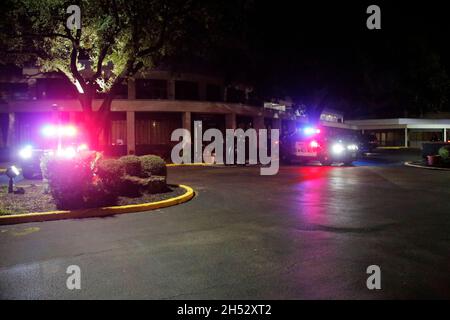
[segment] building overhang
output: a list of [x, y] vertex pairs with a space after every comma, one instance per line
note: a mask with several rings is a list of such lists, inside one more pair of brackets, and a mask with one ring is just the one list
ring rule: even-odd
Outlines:
[[[232, 113], [238, 115], [255, 117], [256, 116], [286, 120], [298, 120], [292, 113], [262, 108], [241, 104], [218, 102], [196, 101], [166, 100], [122, 99], [114, 99], [111, 106], [111, 111], [116, 112], [189, 112], [200, 113], [223, 114], [228, 114]], [[49, 112], [54, 111], [56, 107], [59, 111], [73, 112], [81, 112], [82, 108], [80, 102], [76, 99], [44, 99], [40, 100], [32, 100], [12, 101], [2, 107], [0, 112]], [[93, 102], [93, 110], [97, 111], [102, 103], [103, 99], [95, 99]]]
[[405, 118], [392, 118], [390, 119], [379, 119], [357, 120], [346, 121], [346, 123], [361, 130], [366, 129], [366, 130], [387, 129], [440, 129], [438, 130], [450, 128], [450, 119], [427, 119]]

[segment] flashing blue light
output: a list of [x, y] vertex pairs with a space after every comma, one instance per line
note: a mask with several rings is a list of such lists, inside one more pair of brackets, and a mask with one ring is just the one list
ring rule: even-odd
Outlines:
[[320, 133], [320, 129], [315, 128], [311, 127], [305, 127], [303, 130], [304, 134], [308, 135], [312, 135], [315, 134]]
[[31, 145], [27, 145], [19, 151], [19, 156], [24, 159], [28, 159], [32, 157], [33, 151], [32, 152], [32, 147]]

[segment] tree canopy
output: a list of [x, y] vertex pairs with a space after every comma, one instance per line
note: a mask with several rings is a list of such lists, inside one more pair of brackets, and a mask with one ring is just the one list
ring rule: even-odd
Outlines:
[[[450, 30], [450, 25], [435, 17], [436, 11], [426, 12], [420, 7], [412, 7], [396, 9], [386, 4], [381, 5], [383, 14], [382, 30], [370, 31], [365, 26], [366, 8], [364, 3], [343, 5], [342, 3], [320, 4], [302, 3], [295, 6], [283, 1], [275, 5], [249, 0], [172, 0], [85, 0], [75, 1], [53, 0], [4, 0], [2, 4], [3, 18], [0, 22], [0, 61], [21, 65], [32, 62], [38, 65], [42, 71], [55, 71], [62, 74], [78, 87], [80, 101], [87, 115], [92, 112], [92, 98], [97, 91], [106, 93], [98, 116], [103, 119], [107, 116], [115, 89], [122, 80], [148, 68], [152, 68], [165, 59], [170, 58], [188, 61], [193, 58], [212, 63], [228, 78], [237, 78], [254, 85], [261, 100], [289, 96], [299, 106], [305, 106], [312, 118], [317, 118], [324, 107], [339, 109], [354, 117], [373, 116], [419, 116], [429, 111], [450, 111], [449, 59], [445, 60], [450, 52], [445, 46], [445, 36]], [[81, 8], [82, 26], [80, 30], [66, 29], [67, 7], [76, 3]], [[417, 18], [422, 18], [422, 24], [411, 24]]]
[[[198, 0], [174, 0], [170, 1], [156, 0], [83, 0], [77, 1], [55, 0], [6, 0], [2, 2], [3, 18], [0, 22], [0, 49], [2, 53], [0, 58], [3, 63], [13, 63], [20, 66], [30, 64], [39, 67], [41, 72], [57, 72], [66, 77], [77, 88], [79, 100], [88, 121], [102, 122], [107, 117], [115, 91], [124, 78], [132, 77], [139, 71], [152, 68], [165, 58], [194, 50], [200, 56], [211, 47], [211, 43], [225, 38], [227, 25], [236, 18], [223, 9], [229, 6], [229, 2], [222, 1], [214, 2]], [[68, 18], [67, 7], [75, 4], [81, 8], [81, 29], [69, 29], [66, 24]], [[92, 113], [92, 102], [96, 92], [106, 93], [98, 113]]]

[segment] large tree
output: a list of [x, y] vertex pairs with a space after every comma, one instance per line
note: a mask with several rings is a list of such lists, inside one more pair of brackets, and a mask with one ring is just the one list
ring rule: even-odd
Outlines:
[[[2, 53], [0, 62], [21, 65], [32, 63], [39, 67], [41, 72], [57, 72], [67, 78], [77, 90], [77, 95], [83, 111], [85, 122], [91, 134], [91, 143], [95, 145], [109, 115], [112, 101], [116, 91], [124, 79], [132, 77], [142, 70], [150, 69], [165, 57], [169, 56], [187, 44], [193, 43], [192, 39], [198, 37], [196, 44], [200, 47], [199, 42], [204, 41], [210, 30], [223, 11], [220, 6], [207, 1], [183, 0], [83, 0], [79, 1], [51, 0], [7, 0], [2, 3], [2, 21], [0, 21], [0, 49]], [[81, 8], [81, 28], [69, 29], [66, 25], [67, 19], [72, 15], [67, 13], [67, 8], [74, 4]], [[98, 112], [93, 111], [93, 100], [98, 92], [105, 93]]]

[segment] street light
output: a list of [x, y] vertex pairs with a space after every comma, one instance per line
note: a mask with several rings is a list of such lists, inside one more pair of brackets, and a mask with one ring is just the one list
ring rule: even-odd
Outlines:
[[11, 166], [6, 170], [6, 174], [9, 178], [8, 194], [9, 193], [13, 193], [14, 191], [14, 183], [13, 179], [18, 176], [20, 175], [20, 171], [15, 166]]

